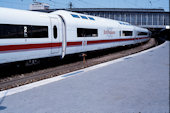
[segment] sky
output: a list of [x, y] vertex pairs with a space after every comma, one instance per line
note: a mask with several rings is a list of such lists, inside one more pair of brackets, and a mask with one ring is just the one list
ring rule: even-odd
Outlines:
[[[48, 3], [50, 5], [50, 9], [61, 8], [67, 8], [69, 7], [69, 3], [72, 2], [73, 6], [73, 8], [162, 8], [166, 11], [169, 11], [169, 0], [36, 0], [37, 2]], [[0, 7], [13, 8], [17, 9], [21, 9], [28, 10], [31, 3], [33, 3], [33, 0], [0, 0]]]

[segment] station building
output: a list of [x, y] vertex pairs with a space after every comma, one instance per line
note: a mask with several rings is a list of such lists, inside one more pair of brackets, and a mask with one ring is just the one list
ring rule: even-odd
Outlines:
[[124, 21], [131, 23], [133, 25], [135, 25], [148, 28], [163, 28], [169, 25], [169, 12], [165, 12], [164, 9], [146, 9], [128, 8], [76, 8], [71, 10], [75, 12], [83, 13], [91, 15], [98, 16], [106, 18], [113, 19], [117, 20]]
[[[170, 21], [169, 16], [170, 16], [169, 12], [164, 11], [164, 9], [151, 9], [133, 8], [73, 8], [71, 9], [61, 9], [63, 10], [67, 10], [80, 13], [96, 16], [112, 19], [117, 20], [128, 22], [133, 25], [135, 25], [141, 27], [152, 29], [163, 29], [170, 25]], [[58, 10], [62, 10], [60, 9], [50, 9], [46, 10], [39, 10], [37, 11], [48, 12], [52, 12]]]

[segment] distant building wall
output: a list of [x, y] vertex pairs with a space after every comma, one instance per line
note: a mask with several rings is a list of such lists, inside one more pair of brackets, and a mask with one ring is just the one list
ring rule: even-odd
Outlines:
[[[170, 24], [169, 21], [170, 21], [169, 16], [169, 12], [165, 12], [164, 9], [150, 9], [132, 8], [73, 8], [71, 9], [62, 9], [63, 10], [67, 10], [80, 13], [96, 16], [112, 19], [129, 22], [130, 24], [135, 25], [142, 27], [151, 28], [166, 28], [166, 26]], [[52, 12], [61, 9], [50, 9], [48, 10], [40, 10], [38, 11], [47, 12]]]
[[142, 26], [140, 27], [155, 28], [165, 28], [168, 24], [169, 26], [169, 12], [166, 12], [162, 9], [140, 9], [122, 8], [88, 8], [90, 9], [84, 8], [75, 8], [70, 10], [72, 11], [87, 14], [91, 15], [98, 16], [106, 18], [113, 19], [121, 21], [125, 21], [131, 23], [133, 25]]

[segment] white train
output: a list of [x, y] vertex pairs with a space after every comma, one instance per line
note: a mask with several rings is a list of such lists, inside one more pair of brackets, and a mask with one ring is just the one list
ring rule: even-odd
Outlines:
[[134, 44], [150, 40], [149, 39], [149, 31], [146, 29], [133, 26], [126, 22], [124, 22], [108, 19], [92, 16], [61, 10], [50, 13], [45, 13], [29, 11], [20, 10], [4, 8], [0, 8], [0, 64], [27, 60], [43, 58], [55, 56], [61, 56], [62, 58], [66, 55], [70, 54], [79, 53], [96, 50], [114, 47]]

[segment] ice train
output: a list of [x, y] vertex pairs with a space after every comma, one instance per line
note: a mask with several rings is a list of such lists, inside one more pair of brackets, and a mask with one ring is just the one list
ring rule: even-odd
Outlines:
[[0, 8], [0, 64], [21, 61], [27, 61], [32, 59], [47, 58], [47, 57], [60, 56], [63, 58], [65, 55], [79, 53], [83, 53], [89, 51], [97, 50], [114, 47], [134, 44], [144, 42], [149, 40], [150, 32], [146, 29], [131, 25], [126, 22], [119, 21], [93, 16], [72, 12], [61, 10], [56, 11], [51, 13], [46, 13], [29, 11], [12, 9], [6, 8]]

